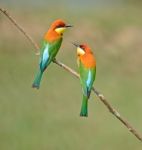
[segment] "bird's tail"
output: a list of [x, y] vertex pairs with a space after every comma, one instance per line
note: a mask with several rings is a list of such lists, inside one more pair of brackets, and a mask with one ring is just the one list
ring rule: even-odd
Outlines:
[[81, 109], [80, 116], [85, 117], [89, 116], [88, 115], [88, 97], [84, 95], [83, 96], [83, 97]]
[[33, 88], [35, 88], [39, 89], [42, 76], [43, 72], [39, 71], [36, 76], [32, 85]]

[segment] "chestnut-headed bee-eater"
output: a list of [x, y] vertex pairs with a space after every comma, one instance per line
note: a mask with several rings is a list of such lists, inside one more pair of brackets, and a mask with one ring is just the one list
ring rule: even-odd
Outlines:
[[38, 73], [37, 73], [33, 83], [32, 86], [33, 88], [37, 88], [37, 90], [40, 86], [40, 84], [43, 73], [47, 67], [52, 61], [53, 60], [54, 60], [57, 53], [60, 47], [62, 42], [63, 36], [64, 31], [69, 27], [73, 27], [70, 25], [68, 25], [63, 21], [59, 19], [55, 21], [51, 24], [51, 26], [45, 35], [43, 40], [42, 42], [42, 46], [40, 50], [40, 54], [39, 69]]
[[96, 61], [92, 51], [91, 52], [91, 48], [87, 45], [86, 44], [78, 45], [73, 43], [77, 48], [77, 57], [80, 77], [80, 81], [82, 86], [83, 93], [83, 97], [81, 109], [80, 116], [84, 116], [87, 117], [88, 115], [88, 99], [89, 99], [94, 80], [95, 80], [96, 72]]

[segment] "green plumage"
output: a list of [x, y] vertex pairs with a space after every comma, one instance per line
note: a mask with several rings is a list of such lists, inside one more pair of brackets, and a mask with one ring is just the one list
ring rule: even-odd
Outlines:
[[80, 116], [86, 116], [87, 118], [88, 114], [88, 97], [83, 94], [82, 103], [81, 109]]
[[37, 73], [33, 83], [32, 86], [33, 87], [38, 89], [40, 87], [40, 83], [42, 78], [42, 75], [45, 70], [55, 57], [60, 47], [62, 42], [62, 38], [59, 38], [59, 39], [53, 42], [47, 42], [45, 39], [42, 43], [42, 47], [40, 53], [40, 57], [39, 68], [38, 73]]
[[87, 118], [88, 114], [88, 100], [90, 96], [91, 90], [93, 85], [94, 79], [95, 81], [96, 72], [96, 68], [87, 68], [83, 65], [81, 61], [80, 60], [79, 65], [80, 79], [82, 87], [83, 92], [82, 105], [81, 109], [80, 116], [86, 116]]
[[38, 73], [37, 73], [33, 83], [32, 87], [34, 87], [38, 89], [39, 89], [40, 84], [43, 72], [42, 73], [40, 69]]

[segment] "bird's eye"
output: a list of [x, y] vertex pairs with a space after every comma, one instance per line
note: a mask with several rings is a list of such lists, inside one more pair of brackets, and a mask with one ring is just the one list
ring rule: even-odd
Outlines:
[[84, 46], [80, 45], [80, 47], [84, 52]]
[[64, 25], [60, 25], [56, 26], [56, 28], [62, 28], [63, 26]]
[[58, 26], [55, 28], [60, 28], [62, 26]]

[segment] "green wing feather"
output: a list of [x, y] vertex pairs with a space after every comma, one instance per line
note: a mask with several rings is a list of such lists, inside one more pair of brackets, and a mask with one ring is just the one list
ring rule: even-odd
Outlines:
[[[59, 39], [51, 43], [50, 43], [45, 40], [43, 40], [42, 45], [40, 56], [40, 63], [39, 61], [40, 65], [40, 69], [44, 71], [46, 68], [51, 62], [55, 57], [59, 50], [62, 42], [62, 38]], [[44, 53], [46, 48], [48, 48], [48, 52], [49, 56], [48, 60], [42, 68], [42, 66]]]
[[41, 80], [43, 73], [47, 67], [52, 61], [55, 58], [58, 51], [60, 47], [62, 42], [62, 38], [59, 39], [54, 42], [50, 43], [44, 40], [42, 43], [42, 49], [41, 47], [40, 57], [39, 68], [38, 73], [37, 73], [33, 83], [32, 87], [37, 88], [39, 88]]
[[95, 81], [96, 71], [96, 67], [94, 68], [87, 68], [80, 62], [82, 61], [79, 61], [79, 65], [80, 79], [82, 87], [83, 92], [83, 96], [81, 109], [80, 116], [84, 116], [87, 117], [88, 115], [88, 99], [90, 96], [91, 90], [93, 85], [94, 79]]
[[80, 61], [79, 69], [80, 75], [80, 79], [83, 90], [84, 95], [86, 95], [89, 99], [90, 93], [93, 85], [94, 79], [95, 81], [96, 71], [96, 67], [94, 68], [86, 68]]

